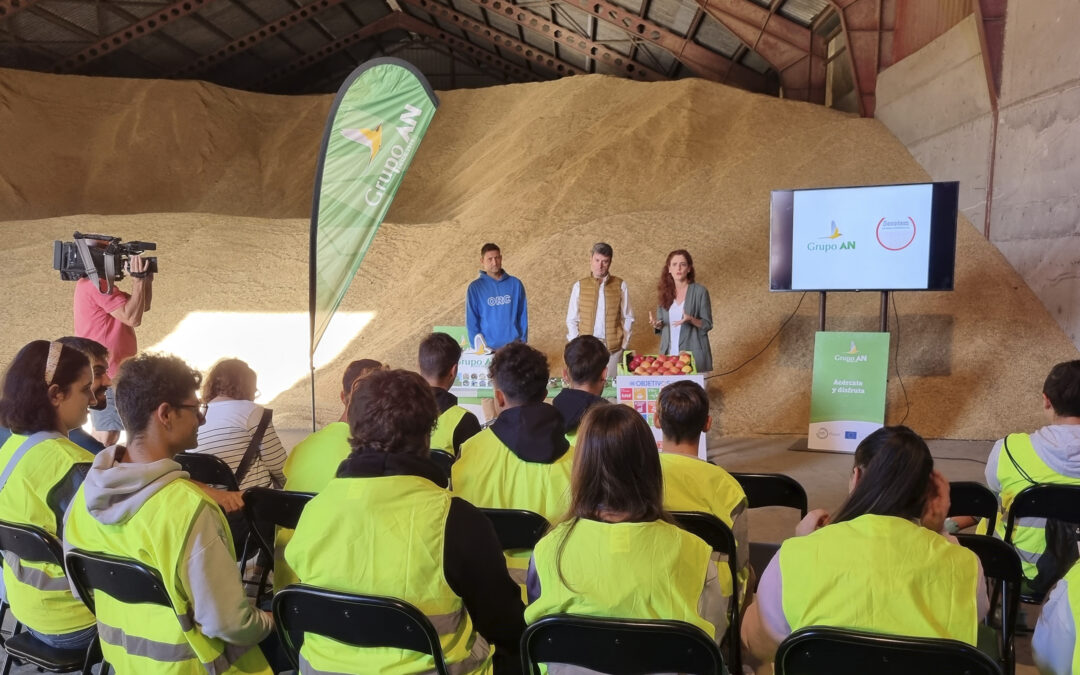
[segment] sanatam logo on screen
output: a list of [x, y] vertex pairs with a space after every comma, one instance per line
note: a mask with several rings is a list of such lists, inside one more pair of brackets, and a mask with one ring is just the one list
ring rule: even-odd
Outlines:
[[914, 241], [916, 234], [916, 225], [914, 219], [909, 216], [904, 219], [890, 220], [884, 217], [879, 220], [876, 227], [876, 237], [879, 244], [888, 251], [901, 251]]

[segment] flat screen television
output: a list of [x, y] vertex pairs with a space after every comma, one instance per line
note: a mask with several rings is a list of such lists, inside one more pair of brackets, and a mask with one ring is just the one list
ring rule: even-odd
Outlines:
[[954, 279], [958, 193], [959, 185], [956, 181], [931, 183], [787, 190], [776, 190], [771, 193], [770, 291], [806, 291], [953, 290]]

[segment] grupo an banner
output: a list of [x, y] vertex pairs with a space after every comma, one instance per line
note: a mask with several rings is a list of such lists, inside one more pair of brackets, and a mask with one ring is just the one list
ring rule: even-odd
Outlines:
[[865, 437], [883, 425], [885, 412], [890, 334], [882, 332], [816, 332], [808, 443], [809, 449], [853, 452]]
[[362, 64], [343, 83], [330, 110], [317, 167], [310, 232], [309, 279], [310, 347], [312, 356], [334, 313], [340, 304], [380, 225], [435, 113], [439, 102], [424, 76], [412, 65], [399, 59], [381, 57]]

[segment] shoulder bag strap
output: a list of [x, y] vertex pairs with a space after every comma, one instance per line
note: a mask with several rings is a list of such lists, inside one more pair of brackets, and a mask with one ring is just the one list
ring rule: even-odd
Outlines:
[[236, 479], [238, 485], [242, 484], [248, 473], [257, 455], [261, 455], [261, 442], [267, 428], [271, 422], [272, 414], [272, 409], [264, 409], [262, 416], [245, 453], [236, 471]]
[[54, 431], [41, 431], [31, 435], [16, 449], [4, 470], [0, 475], [0, 491], [5, 486], [15, 468], [32, 447], [43, 441], [62, 437], [62, 435]]
[[1028, 482], [1032, 484], [1037, 484], [1037, 482], [1031, 478], [1029, 474], [1019, 465], [1012, 455], [1007, 444], [1008, 435], [1003, 440], [1003, 448], [1008, 458], [1014, 467], [1023, 478]]

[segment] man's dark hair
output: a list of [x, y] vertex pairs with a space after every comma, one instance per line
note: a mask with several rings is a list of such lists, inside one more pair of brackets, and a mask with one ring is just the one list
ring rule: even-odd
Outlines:
[[595, 382], [600, 378], [609, 361], [610, 354], [604, 343], [596, 337], [589, 335], [581, 335], [568, 342], [564, 349], [564, 360], [572, 383], [578, 385], [587, 384]]
[[83, 369], [90, 367], [87, 355], [78, 349], [66, 345], [62, 347], [51, 379], [46, 381], [47, 362], [51, 343], [45, 340], [36, 340], [25, 345], [16, 355], [8, 367], [4, 377], [0, 399], [0, 423], [16, 434], [27, 435], [40, 431], [56, 431], [58, 424], [57, 410], [51, 404], [48, 391], [51, 385], [57, 385], [62, 391], [69, 391], [74, 386], [83, 386], [77, 380]]
[[430, 334], [420, 343], [418, 357], [420, 371], [423, 376], [429, 378], [442, 378], [447, 376], [460, 359], [462, 351], [456, 340], [446, 333], [435, 332]]
[[489, 242], [484, 244], [481, 249], [481, 257], [483, 258], [487, 252], [494, 251], [501, 253], [501, 249], [498, 245]]
[[354, 453], [369, 453], [373, 452], [427, 454], [430, 450], [428, 438], [440, 414], [432, 389], [417, 373], [399, 370], [379, 370], [357, 381], [349, 402], [348, 419], [351, 432], [350, 443]]
[[513, 405], [519, 405], [542, 402], [546, 396], [550, 370], [546, 355], [522, 342], [512, 342], [496, 351], [489, 367], [489, 373], [496, 386]]
[[1080, 360], [1074, 360], [1060, 363], [1052, 368], [1045, 381], [1043, 389], [1043, 393], [1047, 396], [1056, 415], [1060, 417], [1080, 417]]
[[368, 375], [373, 372], [384, 368], [382, 363], [373, 359], [361, 359], [353, 361], [347, 366], [342, 379], [342, 391], [347, 394], [351, 392], [357, 380]]
[[594, 255], [598, 254], [605, 257], [609, 258], [609, 259], [613, 257], [613, 249], [609, 243], [599, 242], [592, 246], [591, 253]]
[[677, 443], [696, 442], [706, 426], [709, 414], [709, 401], [705, 390], [695, 382], [685, 380], [672, 383], [662, 388], [659, 393], [658, 405], [662, 432], [665, 439], [671, 440]]
[[120, 366], [114, 388], [117, 409], [129, 438], [145, 431], [154, 413], [163, 402], [175, 406], [180, 405], [199, 390], [202, 379], [202, 375], [177, 356], [144, 353], [124, 361]]
[[78, 350], [82, 352], [92, 359], [96, 359], [108, 361], [109, 355], [109, 351], [105, 346], [98, 342], [89, 338], [72, 336], [66, 336], [57, 339], [56, 341]]

